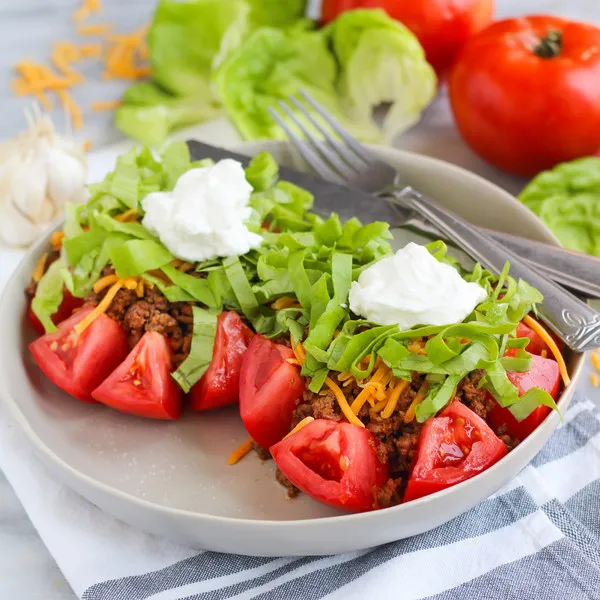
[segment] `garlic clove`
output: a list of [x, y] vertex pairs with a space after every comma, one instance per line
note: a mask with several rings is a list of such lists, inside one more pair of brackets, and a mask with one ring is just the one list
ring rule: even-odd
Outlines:
[[9, 201], [9, 197], [6, 195], [6, 200], [1, 204], [0, 231], [0, 239], [5, 243], [11, 246], [27, 246], [36, 240], [44, 228], [44, 226], [35, 224], [30, 221]]
[[12, 181], [10, 195], [15, 206], [22, 214], [27, 215], [32, 222], [37, 223], [42, 222], [40, 213], [47, 194], [48, 173], [47, 164], [47, 148], [41, 146], [34, 151], [29, 153], [19, 165], [15, 165], [15, 169], [12, 175]]
[[87, 173], [85, 168], [79, 159], [57, 147], [53, 147], [50, 152], [48, 159], [48, 192], [51, 199], [57, 208], [61, 208], [68, 202], [79, 203], [84, 197], [82, 194], [85, 185]]

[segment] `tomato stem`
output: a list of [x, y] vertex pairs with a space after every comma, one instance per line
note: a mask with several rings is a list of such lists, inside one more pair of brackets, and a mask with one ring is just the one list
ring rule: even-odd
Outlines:
[[557, 30], [550, 30], [545, 37], [541, 38], [538, 45], [534, 48], [534, 52], [538, 57], [546, 59], [555, 58], [560, 55], [563, 45], [562, 32]]

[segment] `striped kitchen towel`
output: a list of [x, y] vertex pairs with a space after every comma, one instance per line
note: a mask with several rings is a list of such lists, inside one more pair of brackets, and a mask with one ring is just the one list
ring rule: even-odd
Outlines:
[[77, 595], [86, 600], [222, 600], [241, 599], [279, 600], [355, 599], [402, 600], [429, 598], [440, 600], [503, 600], [533, 598], [543, 600], [600, 599], [600, 411], [597, 404], [579, 394], [565, 416], [565, 421], [537, 457], [513, 482], [472, 510], [427, 533], [370, 550], [328, 557], [260, 558], [218, 554], [181, 546], [140, 532], [111, 518], [52, 479], [3, 408], [0, 412], [0, 466], [17, 493], [37, 530]]

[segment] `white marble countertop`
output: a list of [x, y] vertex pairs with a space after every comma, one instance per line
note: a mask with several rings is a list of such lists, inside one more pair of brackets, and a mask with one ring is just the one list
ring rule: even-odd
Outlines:
[[[24, 57], [42, 60], [47, 59], [52, 40], [69, 38], [73, 28], [69, 17], [78, 4], [77, 0], [22, 0], [18, 2], [0, 2], [0, 91], [3, 117], [0, 121], [0, 139], [18, 133], [24, 126], [22, 111], [27, 104], [25, 100], [13, 97], [9, 88], [11, 64]], [[73, 600], [75, 596], [54, 562], [3, 475], [0, 472], [0, 598], [8, 600]], [[478, 159], [464, 146], [452, 124], [445, 99], [440, 98], [426, 116], [423, 123], [398, 142], [399, 146], [448, 160], [475, 171], [514, 192], [520, 188], [522, 181], [504, 176]], [[497, 0], [497, 16], [550, 13], [600, 23], [600, 2], [596, 0]], [[147, 21], [155, 3], [153, 0], [128, 0], [124, 2], [105, 0], [101, 22], [118, 22], [123, 31], [130, 31]], [[85, 136], [91, 139], [96, 147], [118, 141], [121, 137], [111, 124], [110, 114], [85, 112], [86, 123]], [[85, 73], [89, 82], [77, 92], [76, 98], [83, 105], [97, 99], [112, 99], [118, 97], [124, 86], [119, 83], [101, 81], [98, 72]], [[583, 384], [591, 394], [586, 378]], [[57, 108], [58, 123], [61, 117]]]

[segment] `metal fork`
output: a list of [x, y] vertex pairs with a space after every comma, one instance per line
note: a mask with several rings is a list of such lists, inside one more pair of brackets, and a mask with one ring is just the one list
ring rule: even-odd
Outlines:
[[[289, 104], [281, 100], [278, 105], [305, 137], [305, 141], [296, 135], [286, 120], [272, 107], [268, 110], [309, 165], [324, 179], [340, 182], [387, 199], [403, 208], [417, 213], [435, 226], [435, 228], [474, 258], [493, 271], [499, 273], [507, 260], [511, 262], [511, 273], [518, 278], [522, 278], [542, 292], [544, 299], [539, 311], [541, 317], [558, 336], [574, 351], [584, 351], [600, 346], [600, 314], [566, 290], [547, 278], [548, 263], [541, 269], [537, 263], [533, 268], [521, 258], [522, 252], [516, 253], [508, 247], [503, 236], [498, 239], [496, 235], [472, 225], [431, 199], [402, 184], [396, 170], [376, 157], [374, 153], [355, 139], [318, 103], [304, 92], [300, 92], [303, 98], [324, 122], [318, 121], [302, 102], [294, 97], [289, 97]], [[337, 138], [331, 134], [330, 129], [337, 133]], [[600, 282], [600, 276], [592, 281]], [[530, 241], [523, 240], [528, 246]]]

